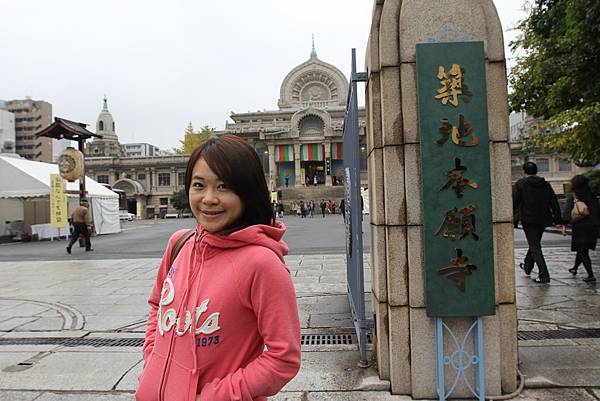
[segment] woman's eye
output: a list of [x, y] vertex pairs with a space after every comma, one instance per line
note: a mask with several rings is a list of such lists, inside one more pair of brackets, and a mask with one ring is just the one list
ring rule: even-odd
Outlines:
[[198, 182], [195, 183], [194, 182], [192, 186], [195, 188], [202, 188], [204, 187], [203, 184], [202, 184]]
[[226, 190], [229, 188], [224, 184], [219, 184], [217, 188], [220, 190]]

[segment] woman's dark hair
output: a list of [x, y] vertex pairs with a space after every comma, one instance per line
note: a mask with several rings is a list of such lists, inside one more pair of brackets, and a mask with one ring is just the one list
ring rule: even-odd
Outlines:
[[212, 136], [193, 151], [188, 161], [185, 179], [185, 187], [188, 198], [191, 185], [193, 168], [200, 159], [204, 159], [211, 170], [232, 190], [239, 196], [244, 206], [243, 214], [234, 226], [239, 229], [256, 224], [272, 225], [274, 221], [273, 209], [271, 204], [270, 197], [261, 162], [256, 152], [245, 140], [233, 135], [222, 135], [218, 136]]
[[581, 200], [591, 200], [593, 197], [589, 184], [589, 180], [586, 176], [582, 175], [575, 175], [571, 180], [572, 190], [577, 198]]

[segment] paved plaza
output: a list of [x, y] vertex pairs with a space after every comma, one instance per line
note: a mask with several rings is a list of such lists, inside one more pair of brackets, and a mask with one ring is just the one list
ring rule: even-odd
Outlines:
[[[141, 346], [148, 308], [146, 302], [159, 260], [155, 258], [132, 259], [29, 261], [0, 261], [0, 270], [4, 278], [0, 285], [0, 400], [14, 401], [85, 400], [131, 400], [141, 368]], [[600, 329], [600, 295], [596, 286], [587, 284], [566, 272], [573, 262], [573, 254], [566, 248], [549, 248], [545, 250], [552, 277], [551, 285], [537, 285], [516, 268], [519, 327], [520, 337], [519, 346], [520, 368], [525, 376], [526, 389], [516, 400], [600, 400], [600, 336], [576, 329]], [[302, 370], [274, 400], [411, 400], [407, 397], [389, 395], [389, 382], [379, 380], [373, 367], [362, 369], [357, 367], [359, 355], [355, 344], [303, 345]], [[297, 293], [302, 332], [306, 336], [321, 334], [352, 335], [352, 323], [347, 300], [344, 255], [337, 254], [316, 255], [289, 255], [286, 260], [290, 268]], [[371, 274], [368, 253], [365, 257], [365, 279], [370, 280]], [[600, 254], [595, 252], [593, 258], [596, 269], [600, 264]], [[517, 249], [515, 257], [519, 261], [524, 255], [525, 249]], [[370, 292], [370, 282], [366, 281], [365, 291]]]

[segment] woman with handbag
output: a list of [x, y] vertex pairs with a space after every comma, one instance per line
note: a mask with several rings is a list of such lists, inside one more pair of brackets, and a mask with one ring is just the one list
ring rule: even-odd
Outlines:
[[185, 181], [190, 207], [197, 223], [194, 230], [180, 230], [172, 236], [158, 271], [156, 282], [149, 300], [151, 307], [143, 350], [144, 367], [135, 396], [138, 401], [263, 401], [275, 394], [296, 375], [300, 366], [300, 328], [295, 294], [290, 274], [284, 262], [289, 247], [281, 240], [286, 226], [274, 219], [269, 193], [260, 160], [252, 146], [232, 134], [210, 138], [194, 150], [188, 162]]
[[[572, 228], [572, 233], [571, 250], [576, 252], [576, 258], [574, 266], [568, 271], [576, 276], [579, 265], [582, 263], [588, 275], [583, 281], [590, 282], [596, 281], [592, 268], [589, 250], [595, 250], [597, 241], [600, 230], [600, 205], [597, 198], [592, 192], [587, 177], [580, 175], [576, 175], [571, 179], [572, 191], [566, 202], [565, 208], [563, 212], [563, 221], [570, 221]], [[562, 234], [566, 236], [566, 226], [563, 224]]]

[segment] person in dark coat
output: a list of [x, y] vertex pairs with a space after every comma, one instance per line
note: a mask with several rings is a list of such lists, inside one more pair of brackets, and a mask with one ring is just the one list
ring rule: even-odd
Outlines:
[[538, 283], [550, 283], [550, 277], [542, 251], [541, 241], [545, 228], [549, 226], [562, 224], [562, 217], [557, 198], [550, 184], [542, 177], [537, 176], [537, 165], [531, 161], [523, 164], [523, 173], [524, 177], [517, 181], [513, 190], [513, 211], [522, 224], [529, 248], [524, 261], [519, 265], [526, 275], [530, 275], [535, 263], [538, 267], [538, 277], [534, 281]]
[[[582, 175], [576, 175], [571, 180], [572, 188], [572, 192], [567, 199], [563, 213], [563, 221], [567, 222], [571, 220], [571, 211], [574, 207], [575, 199], [586, 204], [589, 211], [589, 215], [577, 221], [571, 221], [572, 231], [571, 250], [577, 253], [574, 266], [568, 271], [576, 276], [579, 265], [582, 263], [588, 275], [583, 281], [590, 282], [596, 281], [592, 268], [591, 260], [589, 254], [589, 250], [595, 250], [598, 237], [600, 233], [600, 205], [598, 200], [591, 191], [588, 178]], [[566, 236], [566, 225], [563, 225], [562, 233]]]

